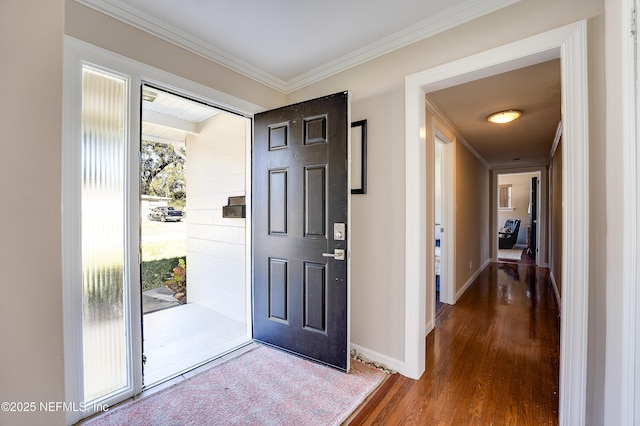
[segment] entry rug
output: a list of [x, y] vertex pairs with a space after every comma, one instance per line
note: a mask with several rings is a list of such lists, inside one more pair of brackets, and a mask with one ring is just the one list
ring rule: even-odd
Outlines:
[[347, 374], [275, 349], [260, 345], [256, 348], [226, 362], [153, 394], [111, 409], [107, 412], [82, 424], [85, 425], [152, 425], [157, 426], [172, 425], [338, 425], [345, 421], [383, 380], [386, 373], [351, 359], [351, 371]]

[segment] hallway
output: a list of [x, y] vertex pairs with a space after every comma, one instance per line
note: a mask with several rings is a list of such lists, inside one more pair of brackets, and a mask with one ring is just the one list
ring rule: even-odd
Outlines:
[[396, 374], [387, 381], [354, 419], [351, 424], [502, 425], [558, 424], [559, 352], [559, 314], [548, 270], [534, 265], [498, 262], [489, 264], [455, 305], [447, 307], [438, 317], [436, 327], [427, 338], [426, 371], [418, 382]]

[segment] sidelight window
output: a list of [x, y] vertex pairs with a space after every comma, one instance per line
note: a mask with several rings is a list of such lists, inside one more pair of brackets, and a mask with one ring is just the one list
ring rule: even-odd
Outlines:
[[125, 201], [126, 191], [125, 173], [127, 97], [127, 81], [122, 78], [85, 66], [82, 73], [82, 154], [81, 217], [82, 271], [82, 324], [84, 401], [92, 401], [102, 398], [127, 386], [127, 352], [125, 304]]

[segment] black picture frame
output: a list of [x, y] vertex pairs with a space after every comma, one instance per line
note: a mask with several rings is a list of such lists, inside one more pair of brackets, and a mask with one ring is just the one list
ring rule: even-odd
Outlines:
[[351, 194], [367, 194], [367, 119], [351, 123], [351, 151], [352, 181]]

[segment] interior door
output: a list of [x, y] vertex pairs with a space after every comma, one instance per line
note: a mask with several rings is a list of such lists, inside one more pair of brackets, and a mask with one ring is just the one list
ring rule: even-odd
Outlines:
[[255, 115], [253, 151], [253, 335], [255, 339], [346, 371], [349, 367], [348, 332], [348, 209], [350, 189], [348, 179], [349, 95], [344, 92]]

